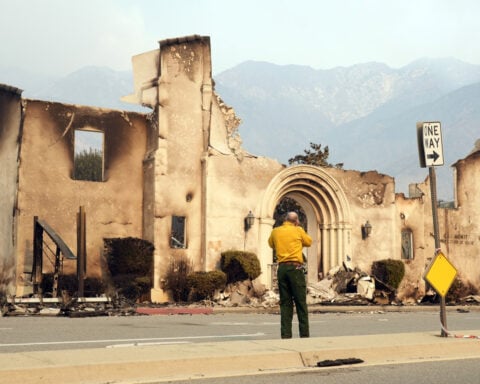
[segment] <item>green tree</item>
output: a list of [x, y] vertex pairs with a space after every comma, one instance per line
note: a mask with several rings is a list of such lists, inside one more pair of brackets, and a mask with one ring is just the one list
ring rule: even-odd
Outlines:
[[329, 152], [329, 147], [326, 145], [322, 151], [322, 144], [317, 144], [310, 142], [310, 148], [304, 150], [304, 155], [297, 155], [292, 158], [288, 160], [289, 165], [295, 165], [304, 164], [325, 167], [332, 167], [341, 168], [344, 166], [341, 163], [333, 165], [328, 162]]
[[277, 205], [275, 209], [274, 216], [275, 222], [274, 227], [282, 225], [286, 215], [289, 212], [296, 212], [298, 215], [300, 223], [303, 228], [306, 228], [307, 222], [306, 215], [302, 208], [294, 199], [287, 197], [283, 197]]
[[76, 154], [74, 161], [75, 165], [74, 178], [77, 180], [98, 181], [102, 181], [103, 169], [103, 163], [102, 152], [93, 148], [89, 148], [89, 150], [84, 150]]

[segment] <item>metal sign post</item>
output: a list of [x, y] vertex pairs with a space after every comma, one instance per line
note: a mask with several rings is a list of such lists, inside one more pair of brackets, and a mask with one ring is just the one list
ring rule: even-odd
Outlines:
[[[439, 226], [438, 223], [437, 198], [436, 190], [436, 174], [434, 166], [430, 166], [429, 169], [430, 185], [431, 193], [432, 215], [434, 232], [435, 250], [435, 256], [440, 250]], [[446, 312], [446, 306], [445, 295], [440, 295], [441, 299], [440, 308], [440, 320], [442, 325], [441, 336], [446, 337], [447, 335], [445, 331], [447, 329]]]
[[[440, 122], [419, 122], [417, 125], [417, 137], [419, 153], [420, 167], [429, 167], [429, 173], [431, 196], [432, 214], [434, 234], [435, 244], [435, 257], [440, 251], [440, 243], [437, 204], [437, 198], [436, 175], [434, 166], [444, 165], [442, 136], [441, 131], [441, 126]], [[446, 318], [446, 310], [445, 295], [441, 295], [440, 318], [442, 326], [441, 334], [442, 338], [447, 336], [446, 331], [447, 327]]]

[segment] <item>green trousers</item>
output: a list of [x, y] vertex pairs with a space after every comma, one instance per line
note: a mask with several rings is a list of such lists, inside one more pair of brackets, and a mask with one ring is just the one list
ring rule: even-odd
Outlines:
[[297, 314], [299, 325], [299, 333], [300, 337], [309, 337], [309, 329], [308, 310], [306, 300], [306, 281], [303, 269], [293, 265], [279, 263], [277, 275], [280, 298], [281, 326], [281, 338], [292, 338], [292, 323], [294, 308], [294, 303]]

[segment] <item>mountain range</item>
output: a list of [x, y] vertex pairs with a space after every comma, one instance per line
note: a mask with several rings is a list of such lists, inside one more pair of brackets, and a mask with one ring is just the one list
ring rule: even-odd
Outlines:
[[[253, 154], [275, 158], [282, 163], [309, 148], [310, 141], [330, 148], [329, 163], [342, 163], [344, 169], [373, 170], [395, 177], [397, 192], [407, 193], [409, 183], [423, 182], [429, 169], [419, 167], [416, 123], [420, 121], [441, 121], [445, 166], [436, 167], [438, 195], [441, 200], [451, 200], [453, 196], [451, 164], [469, 154], [480, 134], [480, 66], [466, 63], [453, 58], [435, 59], [423, 58], [397, 69], [375, 62], [322, 70], [314, 69], [308, 66], [286, 65], [282, 66], [264, 62], [247, 61], [214, 76], [216, 91], [226, 103], [233, 107], [242, 121], [239, 131], [245, 149]], [[0, 82], [24, 89], [23, 97], [146, 112], [146, 109], [121, 102], [120, 97], [131, 93], [133, 87], [132, 74], [128, 71], [120, 72], [100, 67], [85, 67], [64, 77], [48, 77], [0, 67]]]
[[467, 155], [480, 135], [480, 66], [468, 64], [452, 58], [440, 59], [429, 59], [425, 57], [396, 70], [380, 63], [367, 63], [324, 70], [318, 70], [302, 66], [282, 66], [261, 62], [246, 62], [216, 76], [216, 89], [225, 101], [233, 106], [243, 121], [239, 131], [246, 148], [253, 153], [276, 158], [282, 163], [309, 147], [309, 142], [319, 143], [330, 148], [330, 164], [343, 163], [344, 169], [375, 170], [395, 177], [397, 192], [407, 192], [409, 183], [422, 182], [428, 174], [428, 170], [419, 166], [416, 123], [420, 121], [440, 121], [442, 126], [445, 166], [436, 168], [438, 197], [447, 200], [452, 199], [453, 195], [451, 164]]

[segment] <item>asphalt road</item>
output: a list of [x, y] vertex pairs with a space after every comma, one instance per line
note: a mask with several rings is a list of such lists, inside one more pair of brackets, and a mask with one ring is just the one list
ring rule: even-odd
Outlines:
[[[300, 372], [285, 372], [277, 374], [269, 374], [247, 375], [243, 376], [202, 379], [195, 380], [194, 384], [276, 384], [280, 383], [299, 384], [349, 384], [354, 383], [387, 384], [454, 384], [458, 383], [465, 384], [479, 384], [478, 370], [480, 359], [464, 359], [462, 360], [451, 360], [406, 364], [395, 364], [371, 366], [346, 366], [339, 368], [316, 368], [306, 369]], [[175, 381], [175, 384], [192, 384], [191, 380]]]
[[[478, 383], [480, 308], [475, 307], [470, 310], [451, 308], [447, 311], [448, 328], [454, 335], [469, 334], [477, 336], [470, 339], [440, 337], [439, 308], [407, 308], [408, 312], [384, 312], [378, 307], [355, 309], [350, 313], [332, 312], [310, 314], [312, 338], [306, 339], [279, 340], [279, 314], [227, 312], [204, 315], [171, 315], [75, 318], [53, 317], [0, 317], [0, 375], [11, 384], [33, 384], [68, 381], [73, 384], [114, 382], [123, 383], [181, 382], [187, 379], [203, 380], [209, 383], [271, 383], [275, 382], [304, 383], [322, 382], [329, 383], [365, 382], [374, 384], [393, 383]], [[337, 368], [316, 368], [317, 362], [347, 357], [360, 358], [364, 363], [357, 365], [347, 365]]]
[[[171, 315], [116, 317], [73, 318], [55, 317], [0, 317], [0, 353], [10, 352], [95, 348], [111, 348], [134, 345], [179, 344], [202, 342], [220, 342], [238, 340], [263, 340], [279, 338], [279, 314], [268, 314], [223, 313], [208, 315]], [[312, 337], [321, 337], [382, 334], [431, 331], [440, 331], [439, 311], [433, 307], [431, 312], [380, 312], [374, 309], [366, 313], [318, 313], [310, 315], [311, 333]], [[480, 312], [472, 311], [467, 313], [447, 312], [447, 326], [452, 333], [480, 329]], [[298, 335], [296, 322], [294, 324], [294, 338]]]

